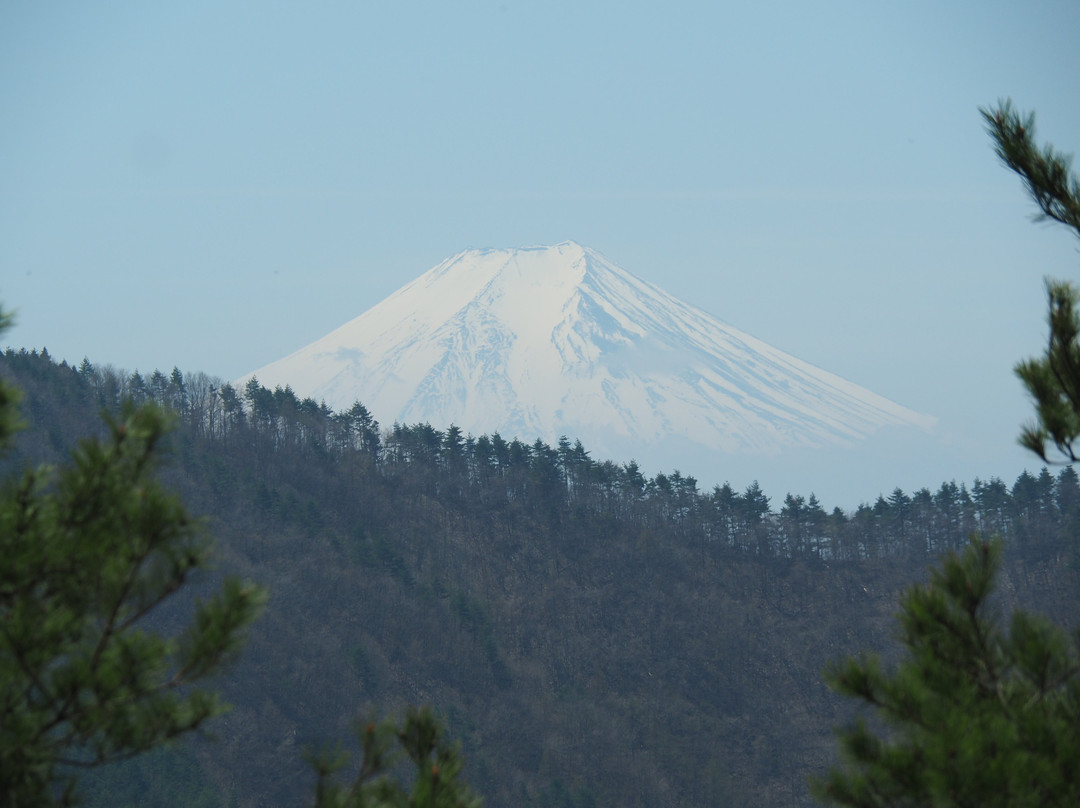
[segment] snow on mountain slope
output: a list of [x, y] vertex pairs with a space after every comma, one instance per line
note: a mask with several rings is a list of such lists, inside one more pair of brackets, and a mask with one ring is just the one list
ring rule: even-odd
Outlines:
[[725, 452], [774, 453], [788, 447], [814, 447], [852, 443], [885, 426], [930, 427], [935, 421], [767, 345], [622, 270], [591, 249], [569, 242], [552, 246], [513, 250], [468, 250], [444, 261], [365, 313], [308, 346], [251, 374], [267, 387], [290, 385], [298, 395], [322, 400], [339, 411], [360, 400], [382, 424], [428, 422], [441, 429], [453, 424], [475, 435], [498, 432], [504, 437], [553, 442], [562, 435], [581, 440], [596, 456], [629, 459], [640, 448], [674, 439]]

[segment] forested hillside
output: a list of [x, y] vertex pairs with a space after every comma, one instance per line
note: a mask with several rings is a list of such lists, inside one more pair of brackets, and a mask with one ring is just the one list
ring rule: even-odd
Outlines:
[[101, 429], [98, 414], [126, 397], [163, 402], [180, 414], [168, 480], [207, 521], [216, 541], [219, 572], [237, 572], [270, 587], [271, 603], [223, 687], [236, 709], [213, 726], [217, 741], [196, 743], [152, 764], [169, 773], [158, 792], [134, 789], [147, 766], [95, 777], [89, 804], [117, 804], [130, 792], [144, 805], [184, 794], [207, 805], [299, 805], [309, 798], [313, 780], [301, 750], [350, 735], [353, 718], [422, 702], [434, 706], [465, 750], [468, 780], [495, 806], [808, 805], [807, 774], [822, 771], [834, 756], [833, 728], [850, 710], [827, 691], [819, 674], [828, 661], [868, 648], [889, 653], [897, 596], [941, 551], [959, 546], [973, 530], [1002, 533], [1008, 548], [1002, 597], [1071, 622], [1080, 592], [1073, 562], [1080, 519], [1080, 482], [1070, 466], [1004, 481], [943, 482], [911, 493], [895, 490], [851, 512], [829, 509], [809, 492], [763, 492], [755, 485], [700, 491], [694, 478], [678, 471], [647, 477], [636, 466], [597, 459], [571, 438], [552, 446], [414, 425], [379, 426], [361, 403], [342, 413], [255, 382], [238, 391], [195, 372], [141, 375], [54, 363], [45, 352], [7, 351], [0, 372], [25, 390], [26, 429], [7, 465], [60, 461], [77, 437]]

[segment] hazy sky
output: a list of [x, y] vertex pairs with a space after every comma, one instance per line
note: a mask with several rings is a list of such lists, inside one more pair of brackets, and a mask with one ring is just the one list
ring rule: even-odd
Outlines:
[[[1044, 275], [1077, 278], [1079, 242], [1063, 229], [1030, 223], [1032, 209], [1019, 182], [994, 157], [976, 109], [1005, 97], [1038, 114], [1039, 134], [1067, 152], [1080, 151], [1080, 2], [716, 2], [651, 4], [623, 2], [171, 3], [8, 2], [0, 6], [0, 300], [19, 317], [6, 342], [129, 370], [180, 367], [232, 379], [293, 351], [361, 313], [444, 258], [468, 247], [514, 247], [574, 240], [762, 340], [940, 420], [935, 440], [949, 449], [929, 472], [896, 465], [895, 482], [906, 488], [997, 475], [1010, 481], [1031, 460], [1013, 444], [1030, 409], [1010, 368], [1043, 344]], [[877, 493], [853, 487], [837, 494], [857, 500]]]

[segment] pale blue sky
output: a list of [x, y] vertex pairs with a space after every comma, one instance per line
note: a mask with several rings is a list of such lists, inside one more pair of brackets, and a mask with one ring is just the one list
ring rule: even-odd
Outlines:
[[1043, 342], [1043, 275], [1077, 278], [1079, 242], [1062, 230], [1033, 224], [1022, 186], [994, 158], [976, 109], [1006, 96], [1038, 114], [1039, 134], [1067, 152], [1080, 151], [1080, 2], [602, 3], [598, 2], [184, 3], [5, 2], [0, 6], [0, 299], [19, 316], [6, 342], [131, 370], [178, 367], [233, 378], [291, 352], [357, 315], [440, 260], [467, 247], [515, 247], [573, 239], [600, 250], [617, 264], [782, 349], [938, 419], [941, 456], [896, 466], [837, 494], [858, 501], [895, 482], [906, 488], [997, 475], [1010, 479], [1030, 462], [1013, 440], [1029, 409], [1010, 368]]

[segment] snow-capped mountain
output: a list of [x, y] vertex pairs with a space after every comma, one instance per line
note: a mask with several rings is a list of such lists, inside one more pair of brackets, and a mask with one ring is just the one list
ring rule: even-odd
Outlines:
[[619, 268], [595, 251], [568, 241], [554, 246], [500, 250], [469, 250], [445, 260], [363, 314], [310, 345], [251, 374], [267, 387], [290, 385], [299, 396], [322, 400], [339, 412], [359, 399], [382, 424], [427, 422], [441, 429], [453, 424], [474, 435], [498, 432], [507, 439], [556, 441], [562, 435], [581, 440], [597, 456], [626, 461], [647, 447], [671, 440], [723, 452], [774, 453], [789, 447], [816, 447], [854, 442], [885, 426], [929, 427], [935, 421], [765, 344]]

